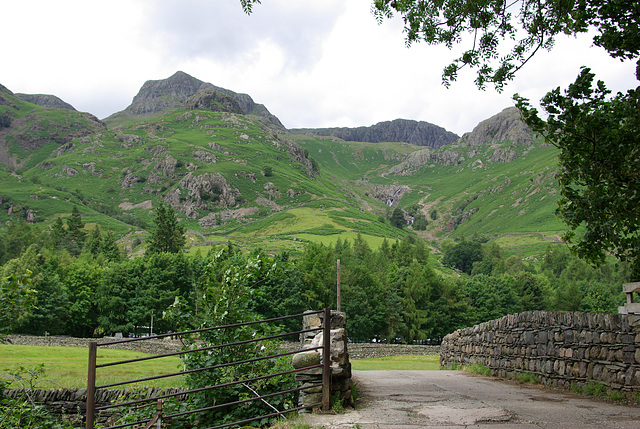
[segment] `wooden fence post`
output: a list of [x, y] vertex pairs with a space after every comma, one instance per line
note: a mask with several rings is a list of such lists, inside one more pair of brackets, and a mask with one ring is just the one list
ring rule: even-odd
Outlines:
[[94, 429], [95, 413], [95, 401], [96, 371], [97, 349], [97, 342], [90, 342], [89, 345], [88, 374], [87, 392], [86, 409], [86, 429]]

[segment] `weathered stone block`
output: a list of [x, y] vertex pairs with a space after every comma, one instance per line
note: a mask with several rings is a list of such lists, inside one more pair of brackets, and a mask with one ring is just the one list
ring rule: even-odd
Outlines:
[[292, 360], [292, 364], [295, 369], [303, 368], [320, 364], [320, 354], [315, 350], [313, 351], [303, 352], [293, 355]]
[[318, 383], [303, 383], [301, 387], [305, 389], [300, 392], [307, 394], [318, 393], [322, 393], [323, 386], [322, 388], [321, 384], [320, 386], [316, 385]]

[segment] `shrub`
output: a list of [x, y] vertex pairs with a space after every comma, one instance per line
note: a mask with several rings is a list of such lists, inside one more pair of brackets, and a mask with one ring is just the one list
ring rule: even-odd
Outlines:
[[8, 128], [11, 124], [12, 119], [11, 118], [8, 114], [7, 112], [4, 112], [0, 114], [0, 128]]

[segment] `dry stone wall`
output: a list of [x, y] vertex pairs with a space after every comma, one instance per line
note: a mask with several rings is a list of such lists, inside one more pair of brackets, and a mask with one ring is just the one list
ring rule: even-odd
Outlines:
[[440, 361], [443, 368], [455, 365], [480, 364], [491, 369], [493, 375], [507, 377], [522, 373], [537, 375], [543, 384], [565, 387], [593, 382], [601, 383], [610, 388], [625, 392], [640, 392], [640, 316], [636, 315], [546, 312], [541, 310], [510, 315], [457, 331], [444, 337], [441, 347]]
[[[38, 389], [34, 390], [18, 389], [8, 389], [3, 391], [4, 395], [10, 398], [23, 399], [33, 403], [45, 406], [50, 414], [58, 419], [63, 419], [71, 422], [74, 427], [84, 427], [86, 419], [86, 388], [74, 389]], [[157, 397], [162, 394], [172, 394], [179, 393], [185, 390], [180, 388], [143, 388], [141, 389], [123, 389], [101, 390], [96, 392], [95, 401], [97, 407], [104, 406], [117, 402], [128, 400]], [[109, 420], [120, 411], [114, 409], [98, 411], [95, 422], [102, 425], [114, 423]], [[179, 395], [178, 400], [186, 400], [186, 397]]]

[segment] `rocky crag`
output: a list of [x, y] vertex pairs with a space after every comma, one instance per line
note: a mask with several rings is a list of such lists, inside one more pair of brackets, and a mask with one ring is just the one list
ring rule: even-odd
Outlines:
[[44, 107], [53, 108], [58, 108], [76, 111], [76, 109], [70, 104], [64, 101], [58, 97], [54, 95], [44, 94], [29, 94], [17, 93], [14, 95], [24, 101]]
[[464, 134], [456, 143], [461, 145], [476, 146], [500, 142], [509, 141], [515, 146], [532, 146], [535, 137], [533, 131], [521, 120], [521, 116], [517, 108], [511, 107], [505, 109], [501, 112], [481, 122], [470, 132]]
[[335, 137], [347, 141], [378, 143], [383, 142], [402, 142], [420, 146], [426, 146], [432, 148], [439, 148], [445, 145], [453, 143], [458, 140], [458, 136], [439, 126], [427, 122], [402, 119], [395, 119], [397, 120], [381, 122], [368, 127], [344, 128], [291, 129], [293, 133]]
[[150, 117], [164, 111], [183, 108], [197, 109], [205, 107], [213, 111], [220, 111], [248, 115], [259, 118], [262, 122], [280, 128], [284, 128], [278, 118], [270, 113], [264, 105], [255, 103], [249, 95], [236, 93], [226, 89], [218, 87], [195, 78], [183, 72], [179, 71], [169, 78], [160, 80], [150, 80], [144, 83], [130, 105], [123, 111], [116, 113], [105, 119], [106, 124], [112, 124], [124, 119], [132, 119]]

